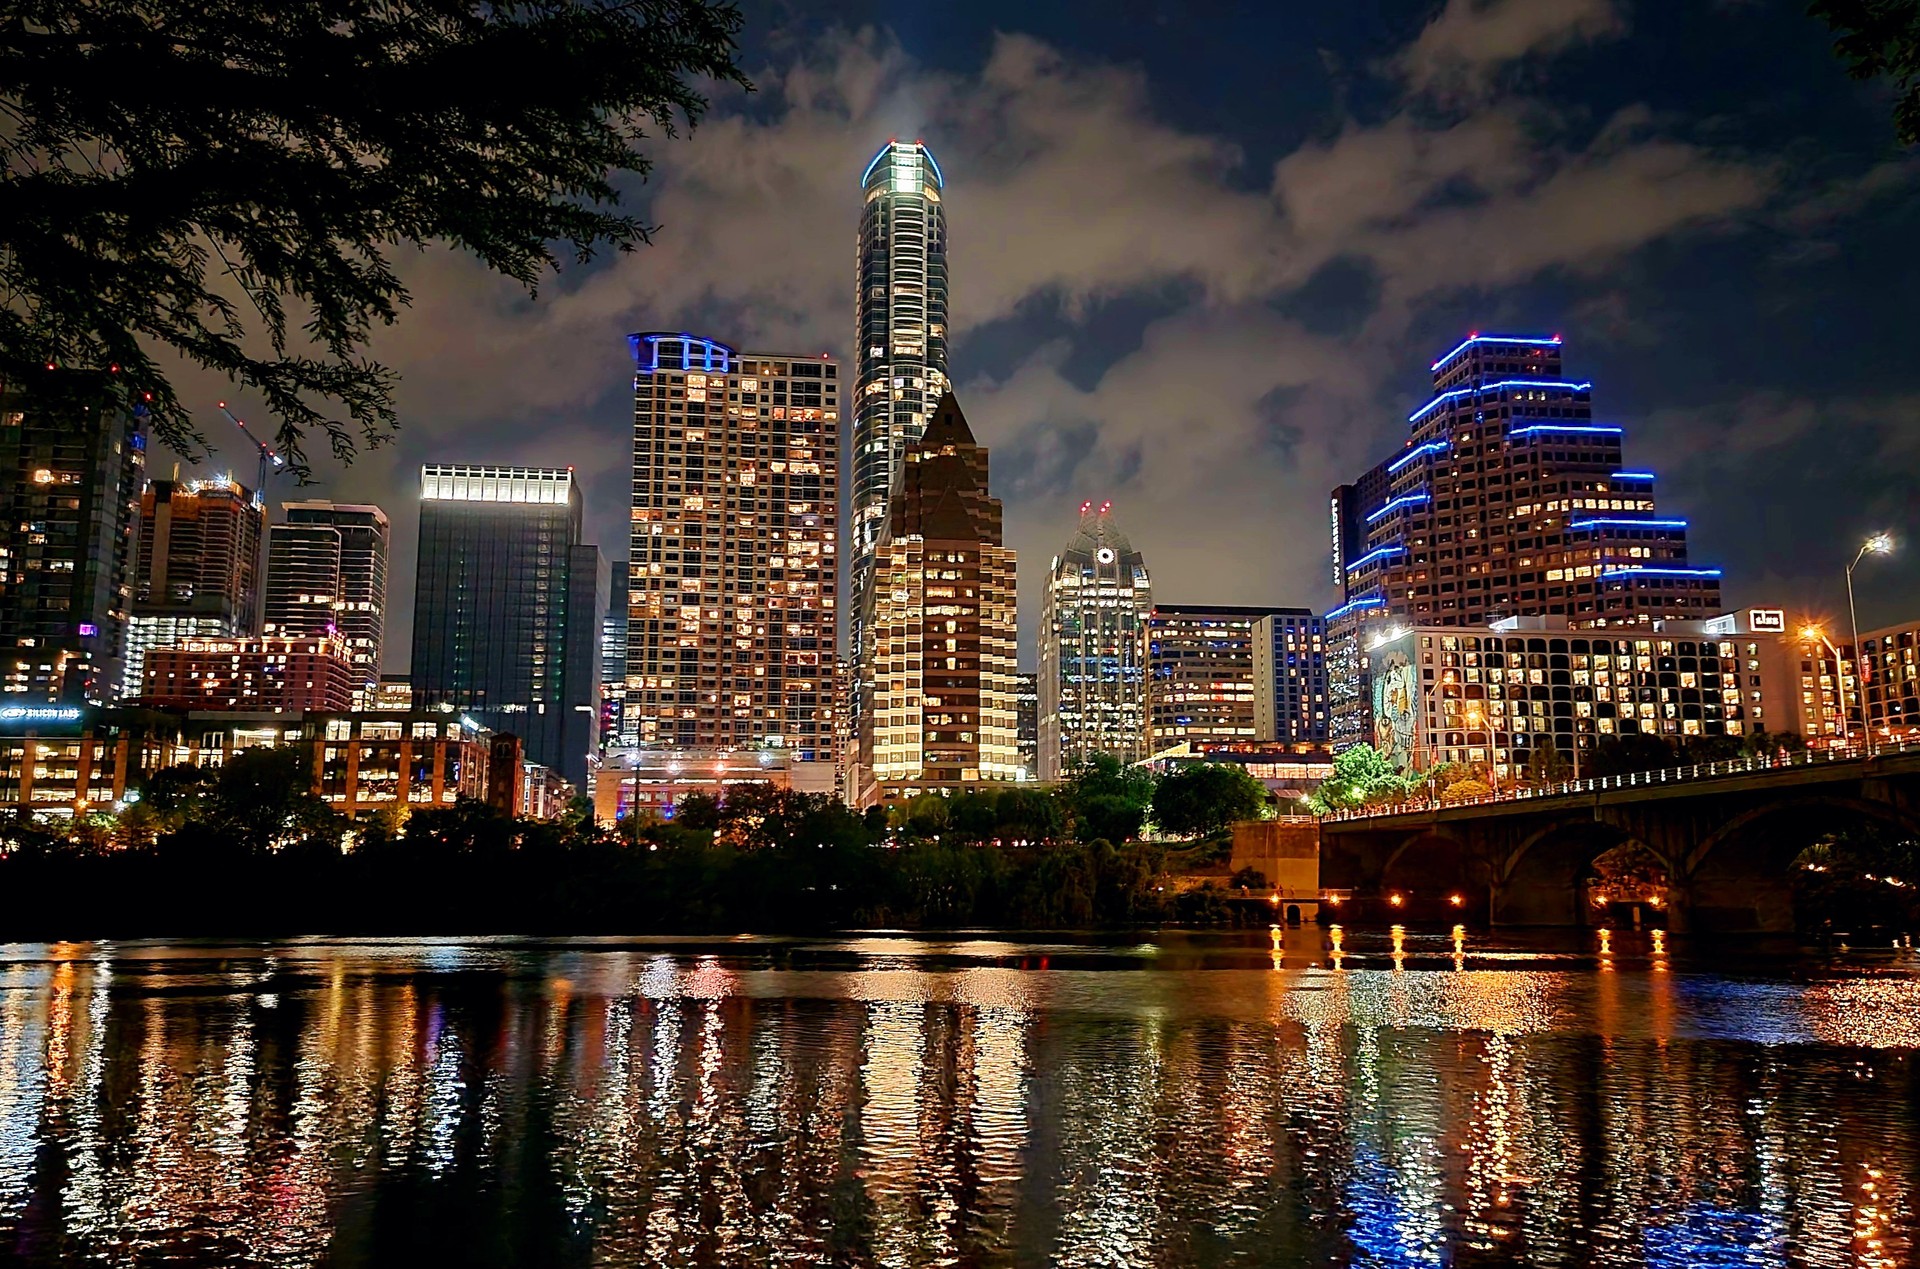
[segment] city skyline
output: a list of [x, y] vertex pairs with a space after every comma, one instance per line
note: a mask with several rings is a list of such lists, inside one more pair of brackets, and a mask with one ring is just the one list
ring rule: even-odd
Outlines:
[[[1161, 569], [1169, 602], [1294, 603], [1322, 611], [1337, 603], [1324, 566], [1324, 490], [1374, 461], [1424, 396], [1425, 365], [1471, 329], [1557, 332], [1578, 343], [1581, 376], [1607, 385], [1606, 411], [1695, 524], [1694, 553], [1725, 569], [1727, 604], [1787, 601], [1833, 619], [1846, 541], [1899, 523], [1912, 494], [1896, 419], [1909, 388], [1885, 305], [1910, 264], [1881, 250], [1907, 223], [1893, 205], [1914, 166], [1888, 151], [1880, 101], [1843, 79], [1815, 23], [1745, 8], [1714, 23], [1714, 41], [1683, 39], [1685, 16], [1586, 6], [1589, 23], [1550, 14], [1526, 56], [1473, 62], [1458, 54], [1459, 6], [1391, 8], [1371, 42], [1317, 14], [1294, 37], [1263, 26], [1254, 31], [1298, 77], [1264, 92], [1271, 121], [1253, 130], [1225, 101], [1255, 89], [1237, 50], [1207, 90], [1125, 20], [1077, 34], [1066, 20], [983, 11], [850, 39], [803, 27], [761, 80], [768, 115], [748, 121], [726, 100], [689, 147], [664, 151], [648, 205], [663, 227], [653, 247], [565, 282], [533, 309], [507, 308], [450, 257], [421, 263], [417, 311], [382, 351], [405, 375], [400, 440], [346, 472], [322, 468], [319, 495], [386, 505], [397, 519], [389, 671], [402, 670], [413, 516], [403, 476], [412, 464], [449, 458], [575, 464], [588, 494], [589, 535], [617, 545], [624, 508], [624, 332], [638, 328], [723, 330], [743, 344], [847, 355], [854, 301], [847, 239], [860, 214], [859, 171], [888, 136], [923, 138], [940, 160], [952, 222], [955, 385], [1007, 474], [1008, 543], [1042, 560], [1069, 534], [1078, 502], [1112, 500]], [[1880, 564], [1860, 595], [1863, 627], [1897, 620], [1920, 565], [1906, 552]], [[1278, 543], [1242, 575], [1208, 563], [1210, 537], [1223, 522]], [[864, 92], [835, 105], [804, 97], [798, 69], [856, 77]], [[1151, 177], [1153, 235], [1101, 190]], [[1308, 197], [1354, 184], [1393, 195], [1342, 213]], [[1794, 119], [1738, 108], [1757, 84], [1800, 102]], [[1022, 665], [1033, 666], [1038, 594], [1022, 594]], [[740, 269], [718, 267], [720, 235], [756, 244]], [[1580, 208], [1611, 198], [1620, 223], [1595, 229]], [[1553, 101], [1541, 141], [1521, 136], [1518, 121]], [[1478, 162], [1491, 174], [1466, 191], [1446, 186]], [[746, 145], [767, 164], [720, 175]], [[1705, 268], [1730, 282], [1725, 302], [1697, 282]], [[1015, 137], [1031, 162], [1011, 167], [999, 138]], [[1316, 64], [1307, 42], [1336, 52], [1346, 70]], [[1785, 157], [1812, 144], [1823, 162], [1790, 166]], [[1440, 106], [1444, 124], [1421, 122], [1421, 103]], [[1871, 284], [1847, 260], [1876, 260]], [[1218, 487], [1195, 483], [1205, 461]]]

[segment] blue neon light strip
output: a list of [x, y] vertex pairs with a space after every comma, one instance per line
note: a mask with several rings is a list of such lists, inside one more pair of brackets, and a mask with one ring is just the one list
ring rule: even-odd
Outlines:
[[1563, 342], [1559, 336], [1541, 338], [1520, 336], [1474, 335], [1465, 340], [1451, 351], [1431, 364], [1430, 371], [1437, 370], [1472, 345], [1480, 343], [1505, 343], [1535, 346], [1559, 346]]
[[1347, 563], [1346, 568], [1349, 571], [1362, 567], [1378, 559], [1394, 554], [1404, 553], [1404, 547], [1397, 545], [1389, 545], [1377, 549], [1357, 559]]
[[1423, 455], [1448, 452], [1450, 444], [1444, 441], [1432, 441], [1413, 448], [1388, 466], [1387, 473], [1393, 474]]
[[1413, 493], [1399, 496], [1393, 499], [1365, 518], [1367, 523], [1374, 523], [1383, 518], [1399, 507], [1431, 501], [1428, 493]]
[[1723, 571], [1719, 569], [1672, 568], [1638, 566], [1629, 566], [1604, 570], [1599, 575], [1599, 579], [1632, 576], [1721, 577]]
[[863, 172], [860, 183], [861, 187], [864, 188], [873, 171], [886, 156], [890, 154], [894, 142], [890, 141], [881, 147]]
[[1688, 523], [1685, 519], [1639, 519], [1617, 518], [1595, 518], [1570, 522], [1568, 527], [1575, 530], [1588, 529], [1600, 526], [1620, 526], [1636, 528], [1686, 528]]
[[1612, 474], [1611, 479], [1618, 480], [1655, 480], [1655, 474], [1651, 472], [1631, 471], [1620, 471]]
[[1591, 382], [1507, 380], [1481, 386], [1458, 389], [1442, 394], [1409, 416], [1408, 423], [1414, 423], [1431, 411], [1452, 399], [1496, 391], [1507, 388], [1550, 388], [1574, 391], [1591, 390]]
[[933, 171], [937, 185], [944, 190], [944, 178], [940, 168], [931, 151], [924, 143], [917, 142], [918, 147], [925, 156], [929, 165]]
[[1554, 433], [1608, 435], [1619, 435], [1623, 433], [1623, 428], [1617, 426], [1554, 424], [1536, 424], [1513, 430], [1508, 433], [1509, 437], [1519, 437], [1539, 433]]
[[1342, 616], [1355, 609], [1380, 606], [1385, 602], [1384, 597], [1372, 596], [1354, 600], [1324, 614], [1322, 621], [1330, 621]]

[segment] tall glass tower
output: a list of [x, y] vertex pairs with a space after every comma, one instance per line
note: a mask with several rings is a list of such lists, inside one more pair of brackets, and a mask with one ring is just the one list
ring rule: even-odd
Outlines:
[[864, 203], [859, 244], [856, 352], [851, 465], [850, 580], [855, 649], [863, 647], [858, 627], [877, 544], [885, 526], [892, 483], [907, 447], [920, 439], [932, 410], [948, 388], [946, 223], [942, 202], [943, 177], [935, 158], [922, 142], [891, 140], [875, 154], [862, 175]]
[[1110, 518], [1110, 504], [1084, 503], [1078, 532], [1062, 554], [1055, 557], [1043, 601], [1039, 650], [1038, 773], [1041, 780], [1058, 780], [1101, 752], [1131, 763], [1146, 756], [1147, 704], [1145, 616], [1152, 607], [1148, 575], [1142, 557]]

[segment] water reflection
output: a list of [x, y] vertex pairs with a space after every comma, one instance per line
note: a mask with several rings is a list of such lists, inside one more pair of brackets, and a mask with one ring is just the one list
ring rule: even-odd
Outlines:
[[1288, 1264], [1898, 1265], [1912, 1263], [1920, 983], [1901, 970], [1726, 979], [1678, 965], [1659, 932], [1611, 934], [1552, 955], [1495, 945], [1462, 929], [1368, 935], [1275, 926], [1263, 934], [1120, 948], [890, 940], [732, 946], [436, 944], [10, 948], [0, 958], [0, 1263], [237, 1265]]

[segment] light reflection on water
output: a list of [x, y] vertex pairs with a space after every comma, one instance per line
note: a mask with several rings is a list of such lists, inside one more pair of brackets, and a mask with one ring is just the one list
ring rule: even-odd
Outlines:
[[1185, 1264], [1903, 1265], [1913, 1262], [1920, 982], [1902, 958], [1835, 968], [1784, 959], [1717, 973], [1645, 935], [1621, 933], [1559, 950], [1493, 945], [1462, 930], [1368, 935], [1307, 929], [1115, 944], [954, 939], [296, 942], [259, 946], [141, 944], [0, 948], [0, 1264], [358, 1265]]

